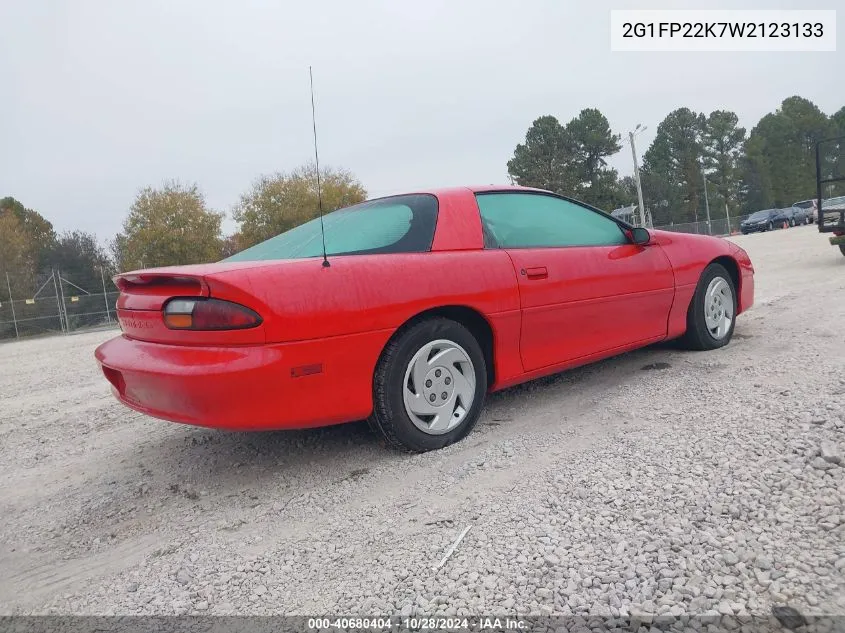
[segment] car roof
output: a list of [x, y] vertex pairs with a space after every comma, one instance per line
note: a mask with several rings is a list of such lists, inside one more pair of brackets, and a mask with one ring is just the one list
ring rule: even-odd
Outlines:
[[432, 188], [415, 192], [405, 192], [408, 193], [424, 193], [443, 197], [456, 192], [469, 190], [474, 193], [521, 191], [528, 192], [553, 193], [543, 189], [506, 184], [504, 185], [488, 184], [486, 185], [472, 185], [449, 187]]
[[370, 198], [366, 201], [371, 201], [400, 196], [413, 195], [433, 195], [439, 198], [448, 198], [455, 195], [465, 195], [467, 191], [474, 193], [507, 192], [533, 192], [556, 195], [553, 192], [537, 188], [506, 184], [502, 185], [489, 184], [487, 185], [471, 185], [444, 187], [425, 188], [402, 190], [387, 193]]
[[492, 184], [488, 185], [479, 185], [467, 187], [476, 193], [479, 193], [495, 191], [529, 191], [547, 193], [552, 193], [549, 191], [537, 188], [514, 185], [499, 185]]

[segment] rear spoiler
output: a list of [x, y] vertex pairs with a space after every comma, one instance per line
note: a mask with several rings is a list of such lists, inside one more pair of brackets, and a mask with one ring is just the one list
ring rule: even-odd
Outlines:
[[112, 279], [120, 292], [117, 305], [118, 309], [141, 310], [159, 310], [165, 301], [175, 296], [186, 297], [210, 297], [210, 290], [208, 284], [202, 276], [163, 272], [132, 272], [117, 275]]
[[119, 274], [113, 277], [113, 281], [120, 291], [128, 291], [165, 286], [198, 286], [208, 292], [208, 287], [204, 280], [201, 276], [183, 275], [160, 272], [132, 272]]

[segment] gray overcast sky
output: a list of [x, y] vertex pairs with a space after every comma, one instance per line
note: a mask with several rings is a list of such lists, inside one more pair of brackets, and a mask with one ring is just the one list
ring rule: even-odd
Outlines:
[[[212, 208], [228, 212], [257, 175], [295, 167], [313, 157], [307, 66], [314, 65], [321, 163], [352, 169], [373, 196], [429, 186], [507, 182], [506, 162], [534, 118], [552, 113], [564, 123], [585, 107], [597, 107], [607, 115], [614, 130], [623, 134], [640, 122], [649, 127], [639, 142], [644, 152], [660, 120], [675, 107], [687, 106], [698, 111], [732, 108], [747, 128], [793, 93], [808, 97], [829, 114], [845, 104], [843, 10], [839, 12], [837, 53], [610, 53], [609, 10], [648, 8], [809, 8], [800, 0], [707, 1], [471, 0], [322, 0], [318, 2], [174, 0], [4, 0], [0, 5], [0, 87], [0, 195], [12, 195], [50, 219], [58, 231], [79, 227], [108, 240], [119, 228], [138, 189], [173, 177], [199, 184]], [[611, 163], [624, 174], [632, 172], [627, 145]], [[811, 9], [843, 9], [840, 0], [817, 0]]]

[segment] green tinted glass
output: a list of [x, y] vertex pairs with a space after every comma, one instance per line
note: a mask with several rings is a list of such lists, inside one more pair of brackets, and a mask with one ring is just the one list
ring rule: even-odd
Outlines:
[[[435, 229], [437, 212], [437, 199], [433, 196], [420, 194], [374, 200], [326, 214], [323, 219], [327, 255], [415, 252], [424, 252], [430, 249]], [[320, 218], [312, 220], [229, 257], [226, 261], [245, 261], [318, 257], [322, 255], [322, 242]]]
[[626, 244], [627, 240], [620, 227], [615, 221], [604, 215], [572, 202], [549, 195], [528, 193], [482, 193], [476, 195], [485, 230], [499, 248], [514, 248], [617, 245]]

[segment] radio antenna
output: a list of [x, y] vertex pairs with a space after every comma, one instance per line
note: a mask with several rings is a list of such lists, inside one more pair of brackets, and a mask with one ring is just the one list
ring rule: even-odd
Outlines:
[[311, 93], [312, 117], [312, 121], [314, 144], [315, 159], [317, 175], [317, 186], [319, 210], [320, 223], [322, 242], [323, 260], [322, 267], [330, 267], [330, 263], [327, 258], [325, 235], [323, 216], [323, 208], [321, 190], [321, 182], [317, 140], [315, 106], [313, 83], [313, 75], [311, 66], [309, 66], [309, 73]]

